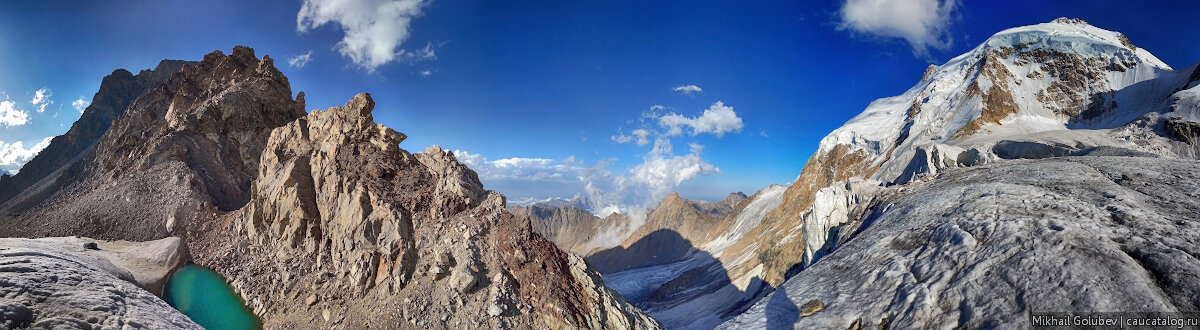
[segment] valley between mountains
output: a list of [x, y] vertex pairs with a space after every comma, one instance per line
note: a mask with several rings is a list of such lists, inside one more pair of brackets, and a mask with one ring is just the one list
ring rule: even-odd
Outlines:
[[[348, 95], [345, 105], [311, 112], [272, 59], [244, 46], [206, 54], [198, 61], [169, 60], [135, 74], [120, 68], [107, 76], [79, 120], [15, 174], [0, 176], [0, 288], [0, 328], [201, 328], [159, 297], [173, 271], [188, 263], [221, 274], [264, 328], [415, 329], [812, 329], [1029, 328], [1032, 314], [1054, 312], [1197, 312], [1200, 301], [1200, 64], [1174, 69], [1121, 34], [1075, 19], [1062, 19], [1000, 31], [970, 51], [926, 70], [910, 90], [877, 101], [823, 139], [793, 182], [710, 201], [687, 200], [672, 192], [640, 220], [621, 213], [597, 214], [582, 200], [559, 200], [513, 206], [501, 191], [488, 190], [474, 170], [437, 145], [409, 152], [406, 135], [374, 121], [375, 100], [368, 94]], [[623, 237], [615, 246], [600, 237]]]

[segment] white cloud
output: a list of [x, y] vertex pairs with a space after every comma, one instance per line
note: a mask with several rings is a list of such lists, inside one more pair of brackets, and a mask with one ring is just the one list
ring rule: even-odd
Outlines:
[[706, 109], [700, 117], [688, 117], [673, 113], [668, 114], [659, 118], [659, 125], [668, 129], [666, 135], [671, 136], [682, 135], [684, 127], [691, 127], [693, 136], [703, 133], [710, 133], [722, 138], [725, 133], [732, 132], [741, 131], [744, 126], [742, 120], [734, 111], [732, 107], [724, 105], [722, 101], [718, 101]]
[[0, 141], [0, 168], [8, 171], [14, 174], [26, 163], [47, 146], [48, 146], [53, 137], [46, 137], [38, 143], [26, 149], [21, 141], [17, 141], [10, 144]]
[[436, 60], [437, 56], [435, 51], [433, 48], [433, 42], [427, 42], [426, 46], [421, 49], [414, 51], [403, 51], [401, 54], [405, 60], [414, 62], [418, 61], [427, 60]]
[[418, 71], [418, 75], [419, 75], [422, 77], [427, 77], [431, 76], [434, 72], [434, 70], [427, 69], [419, 72]]
[[910, 44], [915, 54], [928, 54], [928, 48], [945, 49], [950, 46], [952, 40], [948, 30], [952, 14], [958, 5], [958, 0], [846, 0], [840, 11], [841, 24], [839, 28], [881, 37], [904, 39]]
[[482, 155], [456, 149], [454, 153], [457, 159], [477, 172], [481, 180], [487, 181], [492, 180], [508, 180], [554, 182], [562, 183], [574, 179], [582, 168], [575, 163], [573, 156], [561, 162], [552, 159], [540, 158], [524, 158], [518, 157], [495, 160], [489, 160]]
[[664, 138], [660, 138], [655, 141], [655, 147], [643, 158], [643, 163], [631, 169], [632, 179], [633, 184], [642, 185], [649, 189], [656, 198], [651, 199], [655, 203], [675, 188], [698, 175], [718, 173], [718, 168], [699, 158], [704, 146], [694, 143], [690, 144], [690, 153], [683, 156], [676, 156], [672, 153], [670, 141]]
[[29, 102], [36, 107], [38, 113], [44, 112], [46, 107], [54, 103], [50, 98], [53, 95], [50, 89], [46, 88], [42, 88], [35, 91], [33, 99]]
[[298, 68], [302, 68], [312, 60], [312, 51], [310, 50], [305, 53], [295, 56], [289, 59], [288, 62], [289, 66]]
[[27, 112], [16, 108], [15, 102], [9, 100], [0, 101], [0, 126], [8, 127], [19, 126], [26, 124], [30, 118]]
[[297, 31], [304, 32], [332, 22], [340, 26], [344, 33], [343, 39], [336, 44], [335, 49], [359, 67], [371, 72], [380, 66], [400, 58], [425, 59], [436, 57], [430, 44], [424, 49], [412, 52], [397, 49], [411, 36], [410, 25], [413, 20], [422, 15], [422, 11], [431, 2], [423, 0], [305, 0], [297, 16]]
[[615, 212], [627, 215], [631, 221], [627, 227], [613, 228], [600, 234], [589, 244], [589, 248], [604, 248], [618, 245], [630, 234], [643, 224], [648, 213], [665, 197], [685, 182], [698, 176], [720, 173], [719, 168], [701, 159], [702, 145], [690, 144], [690, 153], [686, 155], [674, 155], [670, 141], [666, 137], [658, 136], [651, 151], [644, 155], [642, 163], [632, 168], [624, 175], [612, 175], [605, 170], [602, 175], [580, 176], [587, 181], [584, 189], [588, 203], [594, 214], [602, 217]]
[[81, 96], [76, 100], [71, 103], [71, 104], [75, 109], [81, 113], [83, 112], [90, 103], [83, 98], [83, 96]]
[[688, 95], [692, 95], [696, 93], [702, 93], [703, 91], [699, 86], [691, 84], [687, 85], [681, 85], [673, 87], [672, 91], [678, 92], [682, 94]]

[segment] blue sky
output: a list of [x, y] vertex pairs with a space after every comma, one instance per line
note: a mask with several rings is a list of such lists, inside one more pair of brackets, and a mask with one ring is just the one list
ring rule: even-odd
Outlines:
[[[371, 92], [377, 103], [376, 120], [410, 136], [400, 147], [415, 152], [436, 144], [453, 151], [481, 173], [487, 187], [507, 193], [510, 199], [585, 196], [598, 200], [596, 207], [629, 207], [655, 202], [669, 191], [678, 191], [686, 198], [715, 200], [735, 190], [750, 194], [772, 183], [786, 184], [796, 177], [821, 137], [861, 111], [873, 99], [899, 94], [917, 82], [926, 66], [963, 53], [1002, 29], [1048, 21], [1060, 16], [1081, 18], [1099, 27], [1125, 33], [1134, 42], [1178, 69], [1200, 60], [1200, 31], [1193, 22], [1200, 9], [1195, 2], [1071, 1], [940, 2], [936, 0], [894, 1], [889, 0], [725, 2], [701, 1], [544, 2], [379, 0], [222, 1], [0, 2], [0, 121], [0, 130], [0, 169], [12, 170], [46, 137], [62, 134], [79, 115], [72, 102], [89, 102], [103, 76], [120, 67], [135, 71], [152, 67], [163, 58], [196, 60], [215, 49], [228, 53], [234, 45], [248, 45], [276, 59], [276, 65], [290, 78], [295, 92], [306, 91], [309, 110], [341, 105], [357, 92]], [[288, 60], [309, 53], [305, 65], [290, 65]], [[33, 103], [41, 88], [49, 102]], [[646, 140], [640, 146], [635, 131], [644, 129]]]

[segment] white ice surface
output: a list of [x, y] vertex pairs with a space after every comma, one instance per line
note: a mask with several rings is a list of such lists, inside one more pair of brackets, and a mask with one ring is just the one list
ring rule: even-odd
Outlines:
[[[118, 329], [201, 329], [198, 325], [157, 297], [139, 286], [139, 282], [155, 282], [155, 276], [165, 277], [168, 270], [162, 270], [159, 265], [170, 263], [178, 258], [178, 237], [143, 243], [94, 241], [86, 238], [60, 237], [36, 239], [10, 238], [0, 239], [0, 328], [21, 328], [88, 329], [95, 328]], [[84, 249], [85, 242], [97, 242], [100, 250]]]

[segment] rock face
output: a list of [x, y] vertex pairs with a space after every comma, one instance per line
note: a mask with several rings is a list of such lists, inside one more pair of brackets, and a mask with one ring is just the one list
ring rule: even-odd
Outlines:
[[[147, 88], [114, 121], [95, 146], [79, 155], [79, 160], [60, 172], [61, 176], [49, 176], [2, 205], [15, 215], [0, 231], [2, 236], [40, 236], [75, 235], [111, 239], [144, 240], [161, 238], [168, 234], [167, 222], [176, 234], [192, 229], [193, 225], [205, 224], [218, 213], [238, 209], [249, 200], [250, 184], [256, 174], [259, 160], [271, 130], [303, 116], [303, 95], [293, 102], [289, 82], [274, 66], [270, 57], [257, 58], [248, 47], [235, 47], [231, 56], [216, 50], [197, 63], [160, 65], [160, 69], [179, 68], [158, 84]], [[167, 74], [156, 70], [143, 79], [148, 82]], [[97, 113], [120, 104], [103, 101]], [[62, 144], [70, 147], [77, 140], [63, 139]], [[55, 139], [47, 149], [61, 148]]]
[[[406, 136], [374, 122], [371, 114], [374, 104], [369, 95], [360, 93], [343, 106], [315, 112], [272, 131], [262, 154], [248, 205], [217, 220], [230, 225], [193, 236], [195, 261], [225, 274], [269, 327], [310, 326], [314, 323], [352, 327], [376, 327], [459, 328], [463, 327], [608, 328], [654, 328], [658, 325], [604, 286], [596, 272], [532, 231], [528, 217], [516, 217], [504, 210], [505, 198], [497, 192], [484, 190], [475, 173], [455, 159], [453, 154], [435, 146], [413, 155], [397, 146]], [[300, 299], [312, 295], [320, 299]]]
[[[36, 328], [59, 329], [123, 328], [134, 329], [202, 329], [198, 325], [147, 290], [160, 292], [167, 274], [182, 263], [185, 258], [178, 238], [142, 243], [92, 241], [88, 239], [60, 237], [36, 239], [0, 238], [0, 284], [0, 328], [9, 329]], [[96, 250], [84, 248], [85, 243], [95, 244]]]

